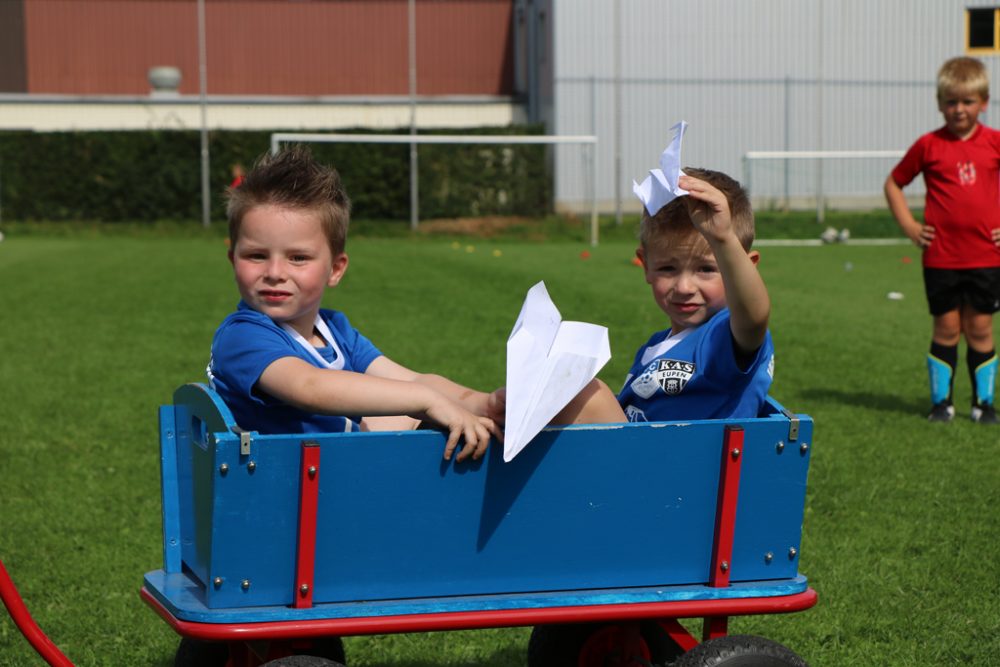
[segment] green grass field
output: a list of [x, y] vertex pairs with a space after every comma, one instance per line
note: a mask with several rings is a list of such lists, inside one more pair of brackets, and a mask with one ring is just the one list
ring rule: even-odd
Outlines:
[[[908, 246], [866, 247], [847, 245], [801, 248], [763, 247], [761, 269], [772, 295], [777, 365], [773, 393], [783, 404], [816, 420], [800, 568], [820, 594], [820, 604], [805, 613], [733, 619], [730, 631], [761, 634], [791, 646], [815, 667], [859, 666], [994, 665], [1000, 652], [1000, 501], [1000, 429], [970, 424], [963, 409], [952, 425], [928, 425], [924, 358], [931, 330], [923, 299], [918, 253]], [[8, 231], [0, 253], [0, 553], [40, 626], [77, 665], [171, 665], [177, 638], [137, 597], [144, 572], [161, 566], [156, 410], [180, 383], [202, 380], [212, 332], [238, 300], [219, 235], [17, 235]], [[350, 241], [351, 269], [325, 304], [343, 310], [387, 355], [409, 366], [442, 373], [485, 390], [502, 384], [505, 341], [527, 288], [542, 279], [565, 317], [609, 326], [614, 357], [600, 376], [617, 389], [636, 347], [664, 323], [631, 259], [634, 242], [612, 235], [596, 249], [576, 240], [539, 243], [481, 240], [369, 238]], [[526, 628], [346, 639], [348, 659], [354, 667], [504, 666], [525, 664]], [[42, 665], [9, 619], [0, 612], [0, 666]], [[963, 368], [956, 382], [957, 404], [966, 406], [970, 387]], [[902, 301], [885, 298], [890, 290], [904, 293]], [[643, 548], [641, 535], [624, 548]]]

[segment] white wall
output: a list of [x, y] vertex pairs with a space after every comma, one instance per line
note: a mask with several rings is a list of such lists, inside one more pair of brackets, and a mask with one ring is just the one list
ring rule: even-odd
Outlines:
[[[690, 123], [683, 150], [684, 164], [719, 169], [743, 179], [742, 155], [754, 150], [904, 150], [922, 133], [941, 125], [935, 99], [935, 73], [944, 59], [964, 53], [966, 7], [997, 5], [983, 0], [609, 0], [552, 0], [554, 21], [553, 132], [561, 134], [596, 133], [600, 139], [598, 198], [604, 210], [614, 210], [616, 156], [620, 163], [619, 189], [625, 210], [639, 209], [631, 193], [631, 179], [641, 180], [669, 141], [669, 127], [682, 118]], [[838, 203], [881, 203], [881, 186], [894, 160], [825, 163], [822, 172], [823, 190]], [[816, 192], [816, 163], [792, 162], [786, 176], [783, 162], [755, 168], [752, 193], [758, 201], [782, 199], [787, 194], [799, 203], [808, 202]], [[567, 207], [584, 206], [589, 195], [580, 158], [568, 147], [557, 152], [556, 199]], [[620, 10], [621, 144], [616, 143], [615, 54], [615, 10]], [[1000, 80], [997, 57], [985, 57], [995, 91]], [[1000, 114], [993, 105], [985, 121], [1000, 127]]]
[[[91, 130], [200, 129], [201, 112], [197, 96], [175, 97], [88, 97], [17, 95], [0, 95], [0, 129], [46, 131]], [[209, 129], [329, 131], [337, 129], [361, 127], [385, 130], [409, 126], [410, 103], [404, 98], [362, 99], [332, 98], [328, 99], [286, 98], [212, 98], [205, 114]], [[507, 99], [436, 98], [420, 101], [417, 108], [417, 125], [422, 128], [454, 128], [488, 126], [503, 126], [526, 121], [523, 107]]]

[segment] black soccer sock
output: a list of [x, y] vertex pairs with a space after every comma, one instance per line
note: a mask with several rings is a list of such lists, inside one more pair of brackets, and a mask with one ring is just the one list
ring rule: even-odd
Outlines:
[[958, 359], [958, 345], [946, 346], [932, 341], [928, 358], [928, 366], [932, 401], [935, 405], [943, 401], [952, 402], [953, 381]]
[[978, 405], [982, 402], [989, 404], [993, 403], [993, 390], [996, 374], [997, 361], [995, 351], [981, 352], [974, 350], [970, 346], [967, 350], [967, 365], [973, 392], [972, 405]]

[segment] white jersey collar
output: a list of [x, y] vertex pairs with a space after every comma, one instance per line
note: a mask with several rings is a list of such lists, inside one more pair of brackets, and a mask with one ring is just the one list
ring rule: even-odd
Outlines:
[[654, 359], [664, 354], [687, 337], [697, 327], [690, 327], [676, 334], [671, 333], [662, 341], [656, 345], [646, 349], [641, 358], [641, 364], [645, 365], [649, 363]]
[[314, 346], [307, 341], [299, 332], [286, 323], [282, 323], [280, 327], [296, 340], [310, 355], [315, 360], [319, 363], [321, 368], [336, 370], [343, 370], [345, 363], [345, 358], [325, 321], [317, 313], [314, 325], [320, 335], [333, 349], [335, 358], [332, 362], [327, 361]]

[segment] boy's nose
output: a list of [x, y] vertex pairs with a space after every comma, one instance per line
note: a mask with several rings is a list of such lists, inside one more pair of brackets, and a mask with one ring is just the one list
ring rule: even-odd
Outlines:
[[678, 276], [675, 285], [675, 291], [686, 293], [692, 292], [694, 288], [694, 284], [692, 276], [685, 272], [681, 272]]
[[266, 263], [265, 277], [269, 279], [281, 279], [284, 275], [284, 265], [282, 261], [276, 258], [269, 261]]

